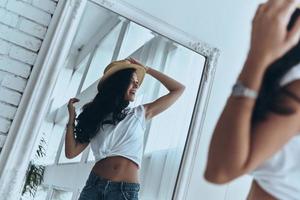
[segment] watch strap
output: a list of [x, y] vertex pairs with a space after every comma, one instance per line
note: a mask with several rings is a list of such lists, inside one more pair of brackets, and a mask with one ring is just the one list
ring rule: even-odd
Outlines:
[[235, 97], [244, 97], [254, 99], [256, 99], [258, 95], [258, 92], [254, 90], [249, 88], [242, 83], [243, 82], [237, 81], [234, 85], [232, 89], [232, 91], [231, 95]]

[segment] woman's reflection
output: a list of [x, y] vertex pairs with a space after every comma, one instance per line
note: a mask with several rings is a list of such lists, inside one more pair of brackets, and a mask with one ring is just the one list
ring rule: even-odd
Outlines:
[[[134, 200], [138, 199], [139, 184], [138, 171], [142, 160], [145, 125], [146, 121], [152, 118], [165, 110], [173, 104], [182, 94], [185, 88], [182, 84], [162, 73], [154, 69], [145, 66], [132, 58], [113, 62], [107, 66], [101, 79], [97, 87], [98, 92], [92, 101], [83, 106], [83, 110], [76, 119], [74, 104], [80, 100], [75, 98], [70, 99], [68, 105], [69, 115], [69, 119], [65, 141], [65, 153], [67, 158], [72, 158], [80, 154], [90, 143], [96, 162], [80, 195], [79, 200], [97, 200], [101, 199], [114, 200]], [[146, 73], [160, 81], [170, 92], [150, 103], [128, 108], [129, 102], [134, 101], [135, 95], [141, 84]], [[78, 123], [75, 125], [75, 118]]]

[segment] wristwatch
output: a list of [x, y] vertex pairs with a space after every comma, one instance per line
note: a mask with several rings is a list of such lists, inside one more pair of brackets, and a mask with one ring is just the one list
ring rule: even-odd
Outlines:
[[245, 97], [253, 99], [256, 99], [258, 95], [258, 92], [249, 88], [244, 85], [243, 84], [242, 82], [238, 81], [234, 84], [234, 85], [232, 89], [232, 91], [231, 96], [238, 97]]

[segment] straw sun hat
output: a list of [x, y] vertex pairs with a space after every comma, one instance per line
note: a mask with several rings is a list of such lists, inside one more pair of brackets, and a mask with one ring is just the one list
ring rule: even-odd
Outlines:
[[121, 70], [130, 68], [135, 70], [139, 84], [140, 85], [142, 84], [146, 71], [144, 67], [137, 64], [134, 64], [127, 60], [122, 60], [118, 61], [114, 61], [109, 64], [105, 69], [102, 77], [101, 78], [97, 87], [97, 88], [99, 92], [100, 86], [108, 77]]

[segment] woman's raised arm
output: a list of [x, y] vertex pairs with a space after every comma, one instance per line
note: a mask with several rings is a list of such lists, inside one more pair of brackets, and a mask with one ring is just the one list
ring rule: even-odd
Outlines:
[[[251, 118], [255, 103], [255, 99], [244, 97], [230, 97], [227, 102], [222, 114], [218, 121], [211, 141], [206, 169], [204, 177], [209, 181], [216, 183], [225, 183], [256, 168], [260, 164], [276, 152], [291, 138], [300, 130], [300, 104], [288, 96], [282, 95], [281, 103], [296, 111], [290, 115], [280, 115], [273, 113], [268, 114], [266, 120], [254, 125], [251, 124]], [[267, 3], [260, 5], [254, 18], [253, 22], [250, 52], [238, 80], [249, 88], [258, 92], [261, 86], [264, 74], [268, 66], [277, 59], [284, 55], [291, 48], [298, 43], [300, 34], [300, 22], [299, 18], [293, 28], [288, 32], [286, 28], [292, 14], [296, 8], [297, 2], [293, 0], [269, 0]], [[296, 89], [300, 87], [300, 81], [296, 81], [287, 86], [287, 90], [300, 97], [300, 92]]]

